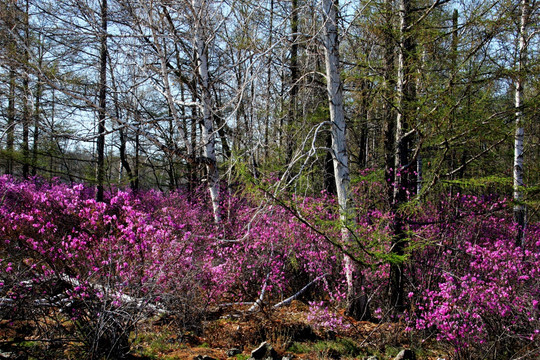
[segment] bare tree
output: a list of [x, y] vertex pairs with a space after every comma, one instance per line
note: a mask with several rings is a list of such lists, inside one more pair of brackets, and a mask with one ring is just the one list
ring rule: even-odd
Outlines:
[[105, 125], [105, 121], [107, 112], [106, 108], [107, 90], [107, 60], [108, 56], [107, 37], [108, 37], [107, 33], [108, 17], [107, 13], [108, 9], [107, 4], [107, 0], [101, 0], [101, 10], [100, 14], [101, 18], [100, 49], [100, 64], [99, 97], [98, 128], [97, 151], [97, 190], [96, 197], [97, 201], [103, 201], [104, 197], [105, 160], [105, 134], [106, 130]]
[[[338, 0], [324, 0], [322, 4], [324, 20], [324, 43], [327, 89], [329, 104], [332, 140], [331, 149], [340, 215], [342, 240], [346, 248], [352, 244], [352, 236], [350, 228], [351, 217], [349, 160], [347, 150], [345, 113], [344, 112], [343, 83], [340, 77], [339, 41], [338, 34]], [[344, 263], [347, 286], [347, 313], [361, 319], [367, 314], [367, 307], [366, 298], [359, 294], [358, 279], [361, 279], [361, 274], [358, 274], [358, 269], [354, 261], [349, 255], [344, 254]]]
[[518, 67], [515, 82], [515, 125], [514, 148], [513, 181], [514, 190], [513, 197], [515, 203], [513, 211], [514, 219], [518, 227], [518, 233], [516, 239], [516, 245], [523, 246], [524, 231], [526, 224], [526, 208], [523, 202], [523, 188], [524, 184], [523, 171], [524, 138], [523, 115], [523, 95], [527, 54], [527, 27], [529, 20], [529, 15], [530, 11], [529, 0], [521, 0], [521, 7], [519, 34]]

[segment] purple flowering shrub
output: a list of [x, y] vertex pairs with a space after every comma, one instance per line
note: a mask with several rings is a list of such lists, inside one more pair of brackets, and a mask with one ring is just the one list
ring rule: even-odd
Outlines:
[[409, 293], [413, 304], [416, 329], [434, 333], [438, 341], [450, 343], [461, 359], [489, 352], [510, 354], [517, 349], [523, 348], [539, 340], [540, 318], [538, 303], [540, 295], [540, 228], [537, 223], [529, 225], [526, 235], [524, 248], [515, 246], [516, 229], [508, 213], [506, 201], [484, 200], [471, 196], [458, 196], [441, 205], [448, 208], [438, 208], [439, 214], [452, 214], [450, 222], [440, 218], [435, 223], [418, 228], [416, 233], [429, 244], [411, 258], [411, 265], [414, 269], [411, 276], [416, 282], [416, 287]]
[[[51, 308], [59, 309], [64, 319], [58, 322], [55, 331], [65, 326], [64, 320], [72, 322], [81, 334], [79, 338], [91, 358], [108, 350], [114, 342], [121, 344], [116, 356], [125, 351], [128, 332], [133, 328], [143, 312], [156, 312], [173, 315], [184, 328], [198, 327], [209, 306], [224, 301], [255, 301], [265, 290], [263, 302], [270, 303], [292, 294], [308, 282], [326, 273], [328, 278], [312, 287], [328, 291], [333, 274], [339, 274], [339, 254], [331, 245], [320, 241], [319, 236], [281, 207], [271, 206], [262, 211], [247, 198], [231, 196], [224, 192], [222, 197], [223, 223], [215, 224], [207, 199], [180, 192], [165, 194], [154, 191], [135, 193], [118, 190], [107, 194], [105, 203], [95, 202], [93, 189], [80, 184], [72, 186], [53, 181], [49, 182], [39, 179], [21, 182], [5, 176], [0, 178], [0, 288], [1, 310], [6, 319], [27, 320], [32, 316], [37, 321]], [[305, 198], [306, 217], [324, 203], [316, 199]]]
[[[4, 175], [0, 180], [0, 313], [3, 319], [30, 321], [41, 335], [80, 345], [87, 357], [120, 357], [129, 350], [129, 333], [147, 313], [170, 315], [184, 329], [198, 330], [210, 306], [226, 303], [261, 301], [260, 306], [271, 306], [309, 286], [300, 298], [311, 305], [310, 319], [314, 327], [336, 330], [347, 323], [331, 310], [345, 303], [346, 286], [342, 248], [360, 261], [361, 292], [366, 295], [377, 319], [384, 321], [389, 309], [388, 288], [392, 214], [386, 212], [380, 194], [386, 190], [379, 183], [362, 179], [353, 189], [354, 215], [349, 225], [354, 234], [352, 244], [342, 244], [335, 198], [325, 193], [317, 197], [290, 197], [288, 206], [271, 203], [261, 208], [259, 198], [251, 192], [234, 194], [227, 188], [221, 189], [222, 223], [215, 224], [205, 189], [190, 194], [180, 191], [164, 194], [155, 190], [136, 193], [116, 189], [108, 193], [103, 204], [94, 200], [94, 188], [79, 184], [73, 186], [41, 179], [18, 181]], [[508, 353], [539, 340], [540, 260], [540, 224], [528, 224], [524, 249], [514, 246], [516, 230], [506, 201], [468, 196], [447, 196], [434, 203], [423, 203], [408, 219], [409, 252], [406, 262], [406, 291], [412, 332], [450, 344], [460, 357], [492, 349]], [[73, 329], [79, 337], [72, 340]]]
[[[4, 318], [14, 320], [44, 317], [48, 308], [58, 308], [64, 317], [54, 322], [56, 331], [67, 330], [65, 322], [69, 320], [78, 331], [79, 339], [90, 358], [106, 355], [118, 357], [128, 350], [128, 336], [143, 311], [173, 311], [185, 324], [199, 322], [204, 304], [216, 298], [213, 292], [204, 293], [201, 288], [212, 289], [216, 279], [211, 276], [211, 264], [205, 258], [213, 244], [212, 237], [216, 229], [205, 221], [204, 212], [177, 193], [167, 197], [157, 192], [148, 192], [140, 196], [120, 191], [110, 195], [105, 203], [97, 203], [92, 190], [82, 185], [69, 186], [55, 182], [33, 181], [15, 181], [8, 177], [1, 177], [0, 204], [0, 296]], [[183, 306], [187, 302], [193, 306]]]

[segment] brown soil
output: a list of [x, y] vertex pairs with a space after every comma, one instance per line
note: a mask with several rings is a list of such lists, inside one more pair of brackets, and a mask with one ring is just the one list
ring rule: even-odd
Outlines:
[[[411, 347], [417, 354], [417, 359], [436, 359], [439, 354], [445, 354], [444, 349], [438, 349], [436, 344], [421, 343], [421, 339], [413, 339], [409, 333], [405, 332], [405, 325], [400, 323], [376, 323], [356, 320], [344, 316], [349, 327], [335, 332], [313, 326], [307, 321], [308, 307], [302, 302], [294, 301], [291, 305], [275, 310], [248, 312], [246, 307], [231, 307], [216, 309], [212, 318], [206, 321], [198, 332], [185, 332], [165, 318], [142, 324], [132, 345], [130, 358], [134, 360], [162, 359], [167, 360], [192, 360], [199, 355], [206, 355], [218, 360], [235, 359], [247, 359], [254, 348], [264, 341], [270, 343], [279, 355], [294, 355], [294, 359], [324, 360], [329, 359], [365, 359], [369, 355], [376, 355], [379, 360], [393, 359], [399, 350]], [[10, 342], [18, 338], [26, 341], [35, 339], [30, 324], [21, 322], [17, 324], [0, 321], [0, 343]], [[239, 348], [243, 355], [229, 358], [225, 355], [232, 348]]]
[[[409, 334], [405, 332], [405, 325], [398, 323], [377, 323], [362, 321], [356, 321], [351, 318], [346, 318], [350, 326], [348, 329], [334, 332], [310, 326], [307, 320], [307, 306], [300, 302], [294, 302], [289, 306], [268, 312], [262, 311], [254, 313], [246, 312], [247, 308], [236, 307], [222, 310], [217, 318], [206, 323], [201, 336], [183, 336], [181, 340], [174, 336], [172, 341], [181, 341], [183, 345], [155, 355], [159, 358], [168, 359], [183, 359], [192, 360], [198, 355], [207, 355], [219, 360], [234, 359], [226, 356], [227, 350], [234, 348], [242, 350], [245, 359], [263, 340], [269, 342], [280, 355], [291, 354], [296, 359], [307, 359], [320, 360], [337, 358], [342, 359], [363, 359], [370, 355], [376, 354], [380, 360], [387, 359], [392, 359], [399, 350], [410, 347], [411, 340]], [[347, 355], [336, 353], [335, 349], [313, 346], [318, 343], [338, 343], [345, 338], [361, 350], [361, 354]], [[417, 355], [417, 359], [436, 359], [443, 350], [434, 350], [432, 344], [431, 349], [422, 349], [422, 355]], [[293, 344], [304, 344], [305, 348], [300, 353], [290, 349]], [[159, 327], [154, 327], [153, 331], [160, 332]]]

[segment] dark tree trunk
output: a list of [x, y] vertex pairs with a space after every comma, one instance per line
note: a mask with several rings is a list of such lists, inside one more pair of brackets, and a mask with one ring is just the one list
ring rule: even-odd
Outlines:
[[[329, 194], [336, 195], [337, 193], [335, 176], [334, 171], [333, 158], [332, 153], [329, 149], [326, 154], [324, 162], [324, 188]], [[326, 147], [331, 150], [332, 144], [332, 138], [331, 133], [328, 133], [326, 140]]]
[[120, 155], [120, 159], [122, 166], [125, 170], [128, 178], [129, 180], [131, 190], [136, 191], [134, 175], [129, 162], [127, 158], [126, 149], [126, 144], [127, 142], [123, 127], [119, 129], [120, 145], [119, 151]]
[[[135, 138], [135, 153], [134, 168], [133, 181], [133, 185], [132, 189], [137, 192], [140, 188], [140, 132], [138, 128], [136, 129]], [[136, 123], [139, 124], [140, 118], [139, 120], [139, 115], [140, 114], [136, 113]]]
[[416, 46], [410, 32], [412, 0], [400, 0], [400, 19], [401, 25], [398, 58], [397, 103], [397, 116], [395, 132], [395, 142], [394, 189], [392, 207], [394, 212], [392, 248], [392, 253], [398, 257], [392, 261], [390, 271], [390, 297], [391, 305], [396, 311], [401, 312], [405, 310], [404, 288], [404, 271], [403, 262], [398, 258], [404, 255], [407, 244], [407, 238], [405, 232], [405, 222], [402, 211], [402, 205], [408, 201], [408, 196], [414, 192], [416, 186], [413, 163], [415, 163], [411, 157], [411, 153], [413, 137], [411, 131], [411, 121], [413, 117], [415, 107], [416, 91], [415, 83], [412, 78], [413, 72], [413, 62]]
[[15, 100], [16, 78], [15, 70], [10, 65], [9, 76], [9, 94], [8, 98], [7, 121], [7, 127], [6, 134], [7, 132], [6, 147], [7, 151], [5, 173], [8, 174], [13, 174], [14, 142], [15, 144]]
[[[29, 134], [29, 130], [31, 119], [31, 112], [30, 99], [31, 95], [29, 83], [29, 74], [25, 71], [23, 78], [23, 120], [22, 118], [23, 132], [22, 147], [23, 163], [22, 172], [23, 178], [28, 178], [30, 170]], [[26, 0], [24, 16], [24, 43], [25, 47], [24, 52], [24, 59], [25, 63], [29, 62], [30, 31], [29, 28], [29, 2]]]
[[107, 84], [107, 0], [102, 0], [101, 5], [101, 32], [100, 37], [101, 41], [100, 50], [100, 72], [99, 95], [98, 133], [97, 146], [97, 188], [96, 201], [103, 201], [104, 197], [105, 164], [105, 130], [106, 106]]

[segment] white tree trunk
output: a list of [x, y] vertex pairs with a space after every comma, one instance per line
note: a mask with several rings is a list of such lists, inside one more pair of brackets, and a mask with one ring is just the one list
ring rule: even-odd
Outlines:
[[404, 0], [400, 2], [400, 41], [398, 49], [397, 94], [397, 104], [396, 102], [397, 114], [395, 132], [395, 144], [394, 149], [395, 153], [394, 158], [394, 191], [393, 202], [395, 206], [401, 200], [400, 192], [402, 189], [403, 174], [402, 173], [403, 168], [406, 164], [406, 161], [403, 147], [404, 143], [403, 135], [407, 120], [406, 108], [406, 100], [405, 95], [407, 83], [406, 65], [405, 38], [405, 33], [408, 26], [408, 16], [407, 12], [408, 8], [408, 1]]
[[339, 62], [337, 22], [337, 15], [336, 4], [331, 0], [324, 0], [323, 3], [326, 17], [325, 22], [325, 55], [327, 82], [327, 87], [329, 102], [330, 118], [332, 125], [332, 148], [333, 162], [336, 180], [338, 200], [342, 216], [347, 213], [347, 204], [350, 181], [348, 162], [348, 156], [346, 146], [346, 126], [344, 114], [342, 86], [339, 69]]
[[209, 85], [209, 79], [208, 62], [206, 40], [203, 21], [207, 15], [207, 6], [205, 6], [205, 0], [192, 0], [192, 5], [194, 13], [195, 31], [195, 47], [196, 51], [198, 72], [200, 79], [203, 120], [203, 132], [204, 154], [208, 176], [208, 183], [214, 214], [214, 219], [216, 223], [220, 222], [219, 189], [219, 175], [215, 150], [215, 134], [213, 126], [212, 101]]
[[[346, 126], [344, 114], [342, 84], [339, 69], [339, 48], [337, 22], [337, 10], [338, 4], [332, 0], [323, 0], [324, 20], [324, 40], [327, 87], [329, 102], [330, 118], [332, 126], [332, 142], [331, 147], [337, 194], [340, 213], [340, 218], [342, 225], [341, 234], [345, 246], [351, 242], [351, 235], [347, 225], [350, 211], [348, 204], [349, 197], [350, 179], [348, 161], [348, 156], [346, 146]], [[355, 280], [354, 282], [355, 265], [353, 260], [345, 254], [344, 263], [347, 286], [347, 305], [349, 308], [356, 297]]]
[[515, 203], [513, 211], [514, 213], [514, 220], [518, 226], [518, 234], [516, 240], [516, 245], [523, 246], [523, 238], [526, 221], [526, 210], [523, 201], [523, 196], [522, 187], [524, 186], [523, 175], [523, 161], [524, 139], [523, 116], [523, 85], [524, 79], [523, 72], [525, 67], [527, 54], [526, 41], [526, 29], [528, 21], [529, 5], [529, 0], [521, 0], [521, 14], [519, 36], [518, 69], [518, 73], [516, 77], [515, 90], [515, 128], [514, 151], [513, 181], [514, 189], [513, 198]]

